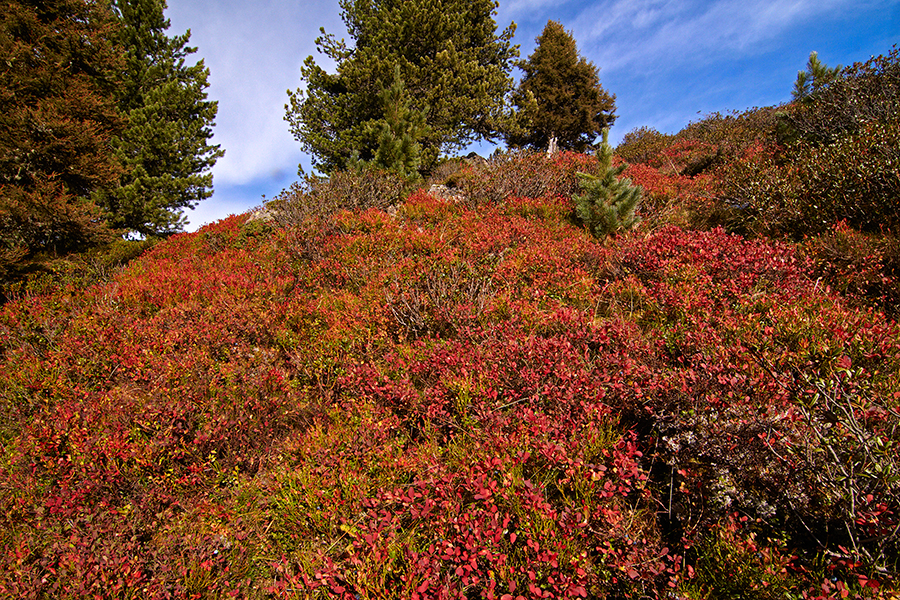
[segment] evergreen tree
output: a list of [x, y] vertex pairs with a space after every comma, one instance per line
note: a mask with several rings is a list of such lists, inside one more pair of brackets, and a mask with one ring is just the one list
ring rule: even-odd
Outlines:
[[579, 173], [579, 184], [586, 194], [574, 197], [576, 214], [596, 238], [600, 239], [614, 233], [630, 229], [637, 223], [635, 212], [644, 191], [640, 186], [633, 186], [630, 179], [618, 178], [627, 165], [623, 164], [617, 167], [612, 166], [613, 149], [608, 142], [608, 129], [603, 129], [602, 134], [602, 142], [597, 151], [599, 165], [597, 175]]
[[169, 38], [165, 33], [171, 24], [164, 16], [166, 0], [115, 0], [114, 6], [121, 25], [118, 41], [125, 54], [125, 68], [117, 104], [129, 120], [126, 129], [112, 141], [115, 154], [123, 167], [123, 172], [115, 189], [101, 195], [100, 199], [113, 226], [147, 235], [165, 235], [181, 230], [186, 220], [181, 211], [212, 195], [212, 174], [207, 172], [223, 154], [218, 145], [210, 145], [211, 127], [217, 112], [217, 102], [207, 100], [208, 72], [202, 60], [190, 67], [185, 60], [197, 50], [187, 46], [191, 32]]
[[546, 148], [555, 137], [559, 149], [583, 151], [592, 144], [603, 129], [612, 125], [615, 120], [615, 96], [607, 93], [600, 85], [597, 68], [583, 57], [579, 58], [575, 40], [560, 23], [550, 20], [537, 40], [537, 46], [533, 54], [516, 65], [525, 72], [513, 99], [531, 125], [523, 134], [507, 136], [510, 144], [538, 149]]
[[24, 262], [41, 254], [61, 254], [107, 240], [111, 234], [89, 198], [92, 192], [112, 184], [119, 173], [107, 147], [110, 137], [122, 127], [113, 96], [121, 59], [108, 41], [114, 24], [111, 13], [101, 3], [82, 0], [44, 0], [40, 2], [10, 0], [0, 3], [0, 280]]
[[379, 96], [384, 110], [384, 118], [369, 125], [367, 137], [377, 139], [377, 147], [374, 157], [371, 161], [359, 161], [359, 167], [370, 167], [394, 172], [408, 179], [416, 179], [419, 175], [417, 171], [421, 161], [421, 147], [417, 140], [430, 131], [425, 123], [427, 111], [417, 111], [410, 108], [410, 101], [405, 92], [405, 85], [400, 75], [399, 67], [395, 67], [394, 80], [391, 86], [383, 90]]
[[295, 137], [313, 157], [313, 166], [326, 174], [347, 167], [355, 151], [362, 160], [372, 160], [380, 143], [369, 136], [369, 125], [386, 117], [378, 92], [392, 84], [395, 66], [398, 66], [414, 111], [422, 112], [428, 106], [429, 130], [420, 136], [422, 169], [434, 167], [440, 154], [455, 151], [478, 139], [496, 139], [512, 120], [504, 99], [514, 86], [509, 74], [512, 61], [519, 53], [510, 43], [515, 29], [512, 24], [498, 36], [493, 16], [497, 5], [494, 0], [341, 0], [342, 17], [355, 46], [351, 47], [326, 32], [315, 41], [319, 51], [336, 63], [336, 73], [325, 72], [310, 55], [300, 71], [306, 89], [290, 92], [285, 116]]
[[813, 51], [809, 57], [806, 71], [799, 71], [792, 94], [792, 100], [807, 102], [811, 101], [813, 96], [821, 91], [829, 84], [835, 80], [841, 69], [840, 65], [833, 68], [829, 68], [818, 59], [817, 52]]

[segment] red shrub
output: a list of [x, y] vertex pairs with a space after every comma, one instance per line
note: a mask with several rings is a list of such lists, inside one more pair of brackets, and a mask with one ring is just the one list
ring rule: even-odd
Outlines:
[[[419, 192], [392, 214], [378, 210], [334, 214], [312, 253], [293, 251], [297, 231], [234, 218], [162, 243], [101, 287], [25, 297], [0, 309], [0, 430], [5, 446], [0, 472], [0, 595], [22, 597], [98, 595], [110, 597], [459, 597], [623, 597], [729, 593], [724, 585], [748, 573], [775, 589], [811, 590], [828, 574], [830, 586], [896, 585], [898, 492], [890, 473], [896, 464], [900, 331], [882, 313], [857, 309], [816, 280], [820, 263], [799, 258], [792, 246], [742, 238], [719, 229], [701, 232], [667, 226], [598, 243], [569, 223], [562, 196], [517, 197], [475, 210]], [[656, 174], [660, 193], [696, 194], [699, 181]]]

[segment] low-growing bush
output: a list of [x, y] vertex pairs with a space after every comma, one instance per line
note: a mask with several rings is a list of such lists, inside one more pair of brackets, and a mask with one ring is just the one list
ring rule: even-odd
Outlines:
[[459, 177], [461, 173], [469, 164], [476, 163], [484, 159], [474, 154], [471, 159], [467, 158], [449, 158], [442, 161], [429, 173], [427, 180], [427, 185], [444, 185], [451, 189], [457, 187]]
[[710, 229], [723, 223], [710, 215], [707, 207], [713, 205], [711, 190], [711, 177], [707, 174], [690, 176], [668, 172], [643, 164], [629, 164], [622, 174], [635, 184], [643, 188], [645, 193], [637, 212], [643, 228], [651, 231], [671, 225], [702, 229]]
[[[779, 107], [750, 108], [744, 111], [734, 111], [729, 114], [712, 113], [697, 121], [692, 122], [674, 136], [676, 141], [689, 141], [701, 143], [707, 150], [706, 155], [716, 154], [720, 162], [741, 154], [748, 148], [760, 145], [768, 145], [774, 141], [776, 118]], [[695, 161], [702, 157], [695, 155]]]
[[735, 230], [799, 240], [805, 236], [822, 234], [842, 220], [859, 231], [895, 235], [900, 223], [896, 203], [900, 188], [900, 122], [897, 117], [900, 100], [900, 66], [896, 47], [888, 54], [845, 69], [825, 87], [803, 101], [781, 107], [765, 122], [764, 135], [758, 138], [753, 146], [745, 145], [717, 171], [720, 203], [731, 214], [726, 218]]
[[716, 225], [722, 225], [732, 231], [748, 235], [797, 240], [810, 230], [805, 219], [798, 192], [799, 182], [794, 171], [784, 165], [773, 147], [759, 145], [750, 148], [739, 156], [721, 166], [715, 173], [715, 189], [713, 201], [709, 205], [708, 210], [717, 220]]
[[796, 102], [786, 107], [777, 114], [779, 141], [785, 144], [801, 141], [815, 146], [831, 144], [845, 137], [860, 135], [867, 125], [895, 123], [900, 106], [900, 50], [895, 46], [887, 54], [874, 57], [864, 63], [856, 63], [841, 70], [824, 89], [819, 91], [804, 102]]
[[860, 233], [854, 230], [844, 221], [840, 221], [829, 231], [803, 241], [801, 250], [812, 262], [812, 276], [839, 293], [855, 305], [877, 307], [894, 317], [900, 305], [900, 267], [897, 238]]
[[[730, 114], [714, 113], [690, 124], [676, 134], [661, 134], [645, 127], [627, 134], [617, 149], [617, 156], [629, 163], [625, 173], [647, 191], [640, 214], [650, 229], [672, 224], [701, 229], [710, 229], [721, 226], [740, 232], [754, 232], [757, 218], [751, 203], [757, 196], [768, 200], [768, 188], [758, 193], [756, 179], [765, 176], [770, 165], [759, 164], [761, 150], [772, 155], [776, 108], [756, 108]], [[770, 212], [778, 214], [774, 207]]]
[[786, 552], [782, 541], [775, 539], [758, 540], [758, 534], [753, 531], [753, 523], [747, 517], [734, 513], [708, 529], [691, 552], [696, 558], [692, 563], [688, 576], [682, 580], [678, 590], [690, 600], [739, 598], [747, 600], [781, 600], [788, 598], [801, 597], [802, 580], [793, 573], [796, 566], [790, 553]]
[[796, 178], [799, 203], [804, 219], [812, 232], [818, 233], [843, 220], [856, 229], [867, 232], [897, 234], [900, 230], [900, 212], [896, 203], [900, 195], [900, 118], [886, 123], [865, 124], [858, 133], [850, 134], [830, 144], [817, 146], [801, 144], [789, 154], [790, 163], [787, 167]]
[[296, 256], [307, 259], [320, 257], [323, 240], [336, 229], [331, 216], [343, 210], [362, 210], [373, 208], [384, 210], [397, 208], [411, 189], [409, 181], [395, 173], [370, 169], [353, 171], [339, 171], [326, 178], [307, 175], [274, 198], [265, 203], [263, 211], [271, 219], [287, 230], [291, 239], [286, 242]]
[[661, 133], [655, 129], [644, 126], [635, 129], [625, 134], [615, 151], [616, 156], [630, 164], [647, 164], [657, 159], [663, 151], [672, 144], [673, 136]]
[[273, 211], [276, 219], [285, 224], [301, 225], [308, 217], [319, 218], [329, 216], [341, 210], [364, 210], [368, 208], [377, 208], [383, 210], [400, 204], [409, 190], [409, 183], [401, 176], [395, 173], [370, 169], [364, 169], [357, 171], [339, 171], [326, 178], [308, 175], [278, 196], [267, 202], [267, 208]]
[[865, 125], [861, 133], [848, 135], [830, 144], [816, 145], [800, 141], [784, 151], [771, 147], [754, 149], [722, 167], [717, 173], [720, 201], [731, 213], [731, 226], [736, 229], [763, 235], [796, 239], [825, 232], [842, 220], [859, 231], [894, 234], [900, 226], [900, 215], [895, 202], [900, 190], [900, 120], [889, 123]]
[[80, 290], [95, 284], [107, 282], [123, 267], [159, 242], [157, 238], [141, 240], [118, 239], [101, 246], [97, 246], [81, 252], [51, 259], [46, 257], [41, 264], [35, 264], [30, 272], [20, 273], [18, 278], [0, 285], [0, 303], [25, 296], [52, 292], [56, 289]]
[[591, 166], [596, 161], [593, 157], [572, 152], [559, 152], [548, 158], [544, 153], [525, 151], [496, 153], [486, 161], [469, 163], [456, 177], [456, 187], [466, 199], [470, 206], [500, 203], [510, 197], [525, 197], [534, 198], [560, 196], [570, 197], [579, 190], [576, 173], [580, 171], [592, 171]]

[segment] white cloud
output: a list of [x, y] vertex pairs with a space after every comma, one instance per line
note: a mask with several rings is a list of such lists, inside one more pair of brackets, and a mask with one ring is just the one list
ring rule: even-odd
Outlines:
[[789, 2], [766, 0], [665, 1], [659, 0], [614, 0], [592, 4], [578, 16], [573, 27], [585, 53], [590, 54], [597, 64], [608, 70], [638, 67], [655, 71], [686, 63], [697, 65], [707, 64], [725, 55], [751, 55], [764, 53], [768, 43], [800, 24], [827, 13], [834, 13], [841, 9], [852, 10], [857, 3], [850, 0], [794, 0]]
[[216, 186], [248, 183], [277, 171], [295, 172], [301, 157], [301, 147], [293, 138], [283, 117], [287, 89], [295, 89], [299, 84], [299, 67], [307, 56], [315, 53], [314, 41], [322, 27], [339, 34], [344, 31], [335, 0], [324, 0], [297, 2], [271, 1], [254, 3], [237, 0], [170, 0], [167, 15], [172, 23], [168, 35], [179, 34], [189, 28], [192, 33], [190, 44], [199, 48], [195, 57], [202, 57], [210, 71], [208, 95], [219, 103], [213, 142], [221, 145], [226, 152], [213, 169]]
[[528, 17], [533, 16], [535, 12], [549, 7], [558, 8], [561, 4], [565, 4], [568, 0], [512, 0], [502, 3], [500, 9], [506, 14], [517, 16], [521, 15]]

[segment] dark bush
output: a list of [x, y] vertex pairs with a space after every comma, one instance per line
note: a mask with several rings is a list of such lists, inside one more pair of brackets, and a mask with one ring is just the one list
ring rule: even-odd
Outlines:
[[[728, 160], [740, 155], [750, 148], [761, 145], [768, 145], [774, 141], [777, 107], [764, 107], [762, 108], [752, 108], [742, 112], [734, 111], [729, 114], [713, 113], [696, 122], [691, 123], [675, 135], [675, 140], [701, 142], [708, 145], [710, 152], [715, 154], [720, 161]], [[695, 161], [700, 159], [696, 156]]]
[[842, 220], [859, 231], [896, 233], [900, 222], [896, 205], [900, 192], [900, 125], [897, 115], [900, 110], [900, 66], [898, 50], [894, 48], [890, 53], [844, 69], [836, 79], [805, 102], [794, 102], [776, 114], [775, 137], [766, 140], [763, 151], [742, 155], [722, 169], [719, 176], [722, 186], [720, 197], [725, 204], [742, 210], [735, 218], [741, 226], [756, 233], [795, 238], [823, 233]]
[[900, 195], [900, 120], [895, 119], [891, 122], [868, 123], [858, 132], [850, 134], [828, 145], [801, 144], [793, 157], [793, 169], [785, 166], [796, 179], [803, 219], [813, 231], [821, 231], [844, 219], [856, 229], [868, 232], [897, 232], [900, 227], [900, 212], [896, 203]]
[[293, 253], [297, 256], [308, 259], [317, 257], [323, 238], [335, 229], [330, 217], [342, 210], [364, 210], [370, 208], [385, 210], [399, 205], [410, 190], [408, 181], [401, 176], [392, 172], [364, 169], [366, 170], [337, 172], [326, 178], [308, 175], [266, 203], [262, 213], [280, 225], [289, 229]]
[[896, 233], [900, 224], [896, 201], [900, 196], [900, 120], [889, 123], [873, 123], [865, 126], [860, 133], [851, 134], [827, 145], [800, 142], [783, 151], [773, 147], [757, 148], [726, 164], [718, 171], [719, 199], [732, 213], [729, 224], [734, 230], [796, 239], [825, 232], [842, 219], [855, 229], [867, 232]]
[[663, 150], [670, 146], [673, 140], [673, 135], [663, 134], [652, 128], [644, 126], [635, 129], [625, 134], [616, 149], [616, 156], [631, 164], [646, 164], [660, 155]]
[[500, 203], [510, 197], [527, 197], [534, 198], [560, 196], [569, 197], [580, 191], [576, 172], [594, 171], [592, 167], [596, 160], [593, 156], [572, 152], [559, 152], [549, 158], [543, 153], [523, 151], [496, 154], [486, 161], [472, 163], [458, 174], [456, 181], [457, 188], [472, 206]]
[[837, 78], [808, 102], [791, 104], [778, 114], [779, 141], [786, 143], [802, 141], [816, 145], [832, 143], [847, 135], [860, 134], [868, 124], [895, 122], [900, 108], [900, 50], [895, 46], [888, 54], [875, 57], [864, 63], [857, 63], [844, 69]]
[[898, 249], [900, 245], [894, 237], [859, 233], [848, 226], [846, 221], [841, 221], [829, 231], [806, 240], [801, 247], [802, 251], [811, 261], [812, 276], [839, 293], [856, 305], [877, 307], [895, 316], [900, 305], [900, 266]]

